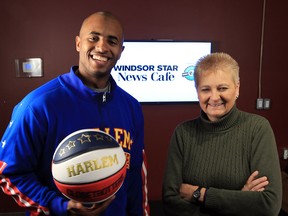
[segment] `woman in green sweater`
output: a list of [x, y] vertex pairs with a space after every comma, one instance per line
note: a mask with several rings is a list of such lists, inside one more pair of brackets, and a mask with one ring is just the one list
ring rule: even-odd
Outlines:
[[198, 118], [184, 122], [177, 126], [171, 138], [168, 154], [167, 166], [163, 184], [163, 204], [166, 215], [185, 216], [233, 215], [246, 216], [277, 216], [281, 207], [282, 191], [281, 175], [278, 154], [274, 135], [268, 120], [260, 116], [238, 110], [235, 103], [239, 95], [240, 84], [238, 63], [230, 56], [224, 53], [213, 53], [202, 58], [197, 62], [195, 70], [195, 86], [197, 90], [201, 112]]

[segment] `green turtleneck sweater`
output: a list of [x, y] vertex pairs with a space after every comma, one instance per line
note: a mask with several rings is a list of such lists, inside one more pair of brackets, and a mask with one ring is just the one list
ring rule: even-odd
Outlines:
[[[185, 216], [223, 215], [256, 216], [277, 216], [281, 208], [282, 190], [281, 175], [278, 154], [274, 134], [268, 121], [261, 116], [240, 111], [234, 106], [228, 114], [215, 123], [208, 120], [206, 114], [202, 111], [200, 117], [193, 120], [187, 121], [177, 126], [171, 138], [168, 154], [166, 170], [163, 185], [163, 204], [166, 215]], [[201, 204], [186, 201], [181, 198], [179, 194], [179, 187], [183, 183], [209, 188], [206, 193], [205, 202]], [[263, 192], [241, 191], [249, 176], [256, 170], [260, 172], [259, 176], [267, 176], [269, 183]]]

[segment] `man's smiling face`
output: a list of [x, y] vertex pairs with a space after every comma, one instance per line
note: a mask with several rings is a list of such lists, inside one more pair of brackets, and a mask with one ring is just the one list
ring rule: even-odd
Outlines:
[[112, 17], [108, 17], [98, 14], [94, 14], [86, 19], [83, 23], [81, 28], [79, 36], [76, 37], [76, 49], [79, 53], [79, 70], [84, 77], [95, 77], [93, 78], [109, 77], [110, 72], [117, 62], [120, 57], [123, 50], [123, 29], [121, 25], [117, 20]]

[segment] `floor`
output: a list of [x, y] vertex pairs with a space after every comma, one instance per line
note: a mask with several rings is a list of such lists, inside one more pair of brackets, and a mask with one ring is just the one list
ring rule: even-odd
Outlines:
[[288, 216], [288, 213], [285, 212], [281, 210], [279, 214], [279, 216]]
[[[164, 216], [164, 213], [162, 207], [162, 201], [153, 201], [149, 203], [150, 207], [150, 210], [151, 216]], [[288, 216], [288, 213], [284, 212], [286, 211], [281, 210], [278, 216]]]
[[[162, 207], [162, 202], [160, 201], [153, 201], [151, 202], [150, 203], [150, 210], [151, 216], [164, 216], [164, 213]], [[21, 212], [17, 212], [13, 213], [0, 213], [0, 216], [25, 216], [25, 213]], [[283, 211], [282, 210], [279, 214], [279, 216], [288, 216], [288, 214]]]
[[164, 213], [162, 207], [162, 201], [151, 201], [150, 203], [149, 201], [150, 211], [150, 215], [153, 216], [164, 216]]

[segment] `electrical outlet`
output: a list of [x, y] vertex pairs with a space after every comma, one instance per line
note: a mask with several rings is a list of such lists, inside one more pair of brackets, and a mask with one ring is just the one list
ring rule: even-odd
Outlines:
[[257, 101], [256, 108], [259, 109], [263, 109], [264, 105], [264, 99], [262, 98], [258, 98]]
[[288, 148], [284, 148], [283, 151], [283, 159], [286, 159], [284, 160], [288, 159]]
[[270, 99], [265, 98], [263, 103], [264, 105], [263, 109], [264, 108], [265, 109], [270, 109]]

